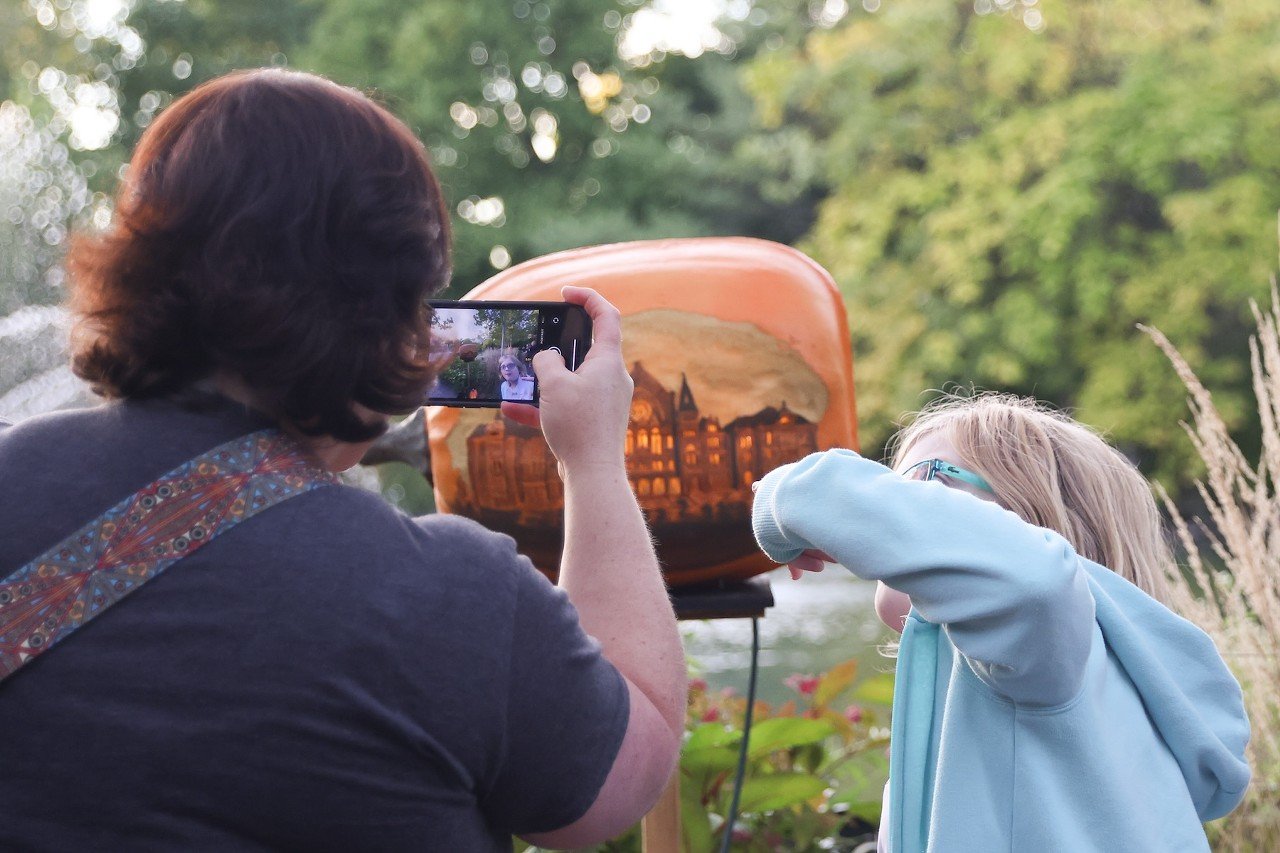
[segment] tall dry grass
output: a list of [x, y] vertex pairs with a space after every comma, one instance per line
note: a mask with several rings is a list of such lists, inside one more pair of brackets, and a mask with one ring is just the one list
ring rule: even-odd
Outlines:
[[1144, 329], [1167, 355], [1188, 390], [1191, 421], [1183, 425], [1206, 467], [1205, 477], [1196, 483], [1209, 517], [1188, 519], [1161, 492], [1188, 559], [1187, 574], [1171, 576], [1172, 607], [1209, 633], [1241, 683], [1252, 728], [1249, 757], [1255, 775], [1245, 800], [1232, 814], [1208, 827], [1215, 851], [1280, 851], [1280, 482], [1280, 296], [1273, 281], [1270, 311], [1265, 313], [1252, 303], [1258, 333], [1250, 339], [1252, 377], [1263, 440], [1259, 460], [1251, 463], [1232, 438], [1209, 393], [1171, 342], [1157, 330]]

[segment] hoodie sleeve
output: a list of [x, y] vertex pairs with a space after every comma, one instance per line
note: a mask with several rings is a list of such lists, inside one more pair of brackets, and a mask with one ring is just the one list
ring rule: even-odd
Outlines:
[[758, 545], [772, 559], [783, 564], [809, 549], [820, 549], [861, 578], [879, 580], [911, 597], [915, 610], [928, 621], [942, 626], [978, 676], [998, 693], [1018, 703], [1051, 707], [1072, 699], [1081, 687], [1094, 629], [1094, 603], [1080, 558], [1060, 534], [1028, 524], [1009, 511], [938, 482], [911, 481], [849, 450], [831, 450], [774, 470], [759, 483], [753, 510], [753, 526]]

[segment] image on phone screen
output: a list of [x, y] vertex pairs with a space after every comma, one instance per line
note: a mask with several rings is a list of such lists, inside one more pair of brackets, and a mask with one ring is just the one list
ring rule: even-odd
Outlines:
[[446, 404], [451, 402], [475, 405], [496, 405], [504, 401], [534, 402], [537, 398], [537, 384], [531, 362], [539, 348], [540, 334], [539, 311], [535, 308], [486, 308], [433, 306], [430, 341], [432, 362], [438, 365], [436, 378], [428, 393], [428, 402]]

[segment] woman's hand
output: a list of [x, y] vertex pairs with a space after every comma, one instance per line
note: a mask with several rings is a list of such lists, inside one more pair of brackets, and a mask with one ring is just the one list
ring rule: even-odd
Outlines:
[[819, 572], [823, 571], [827, 563], [835, 563], [834, 559], [821, 550], [811, 549], [804, 552], [788, 564], [788, 569], [793, 580], [798, 580], [802, 577], [804, 572]]
[[564, 474], [583, 467], [612, 466], [622, 469], [624, 465], [624, 442], [634, 384], [626, 369], [621, 350], [621, 320], [618, 310], [593, 289], [568, 286], [562, 290], [565, 301], [583, 306], [593, 323], [593, 344], [586, 357], [576, 371], [570, 371], [559, 354], [551, 351], [541, 351], [532, 359], [540, 390], [540, 407], [503, 402], [501, 410], [508, 418], [530, 426], [540, 426]]

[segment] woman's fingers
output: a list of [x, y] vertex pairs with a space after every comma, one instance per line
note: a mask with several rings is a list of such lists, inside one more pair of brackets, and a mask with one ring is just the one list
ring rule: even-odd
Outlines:
[[557, 352], [545, 351], [535, 356], [534, 365], [541, 388], [541, 423], [544, 435], [554, 454], [570, 474], [579, 465], [592, 464], [622, 465], [623, 447], [634, 384], [624, 367], [620, 345], [621, 327], [618, 310], [595, 291], [587, 288], [564, 287], [566, 302], [582, 305], [592, 319], [596, 340], [586, 358], [575, 371], [570, 372]]
[[545, 393], [548, 381], [554, 383], [570, 372], [565, 365], [563, 357], [559, 352], [552, 350], [544, 350], [537, 353], [532, 360], [532, 367], [535, 375]]
[[603, 352], [621, 347], [621, 321], [620, 312], [602, 296], [593, 289], [575, 286], [565, 286], [562, 290], [562, 295], [566, 302], [582, 306], [592, 321], [593, 349], [588, 352], [587, 359], [591, 358], [597, 347]]
[[502, 414], [511, 420], [528, 427], [540, 428], [540, 412], [538, 408], [528, 404], [503, 401], [500, 407]]

